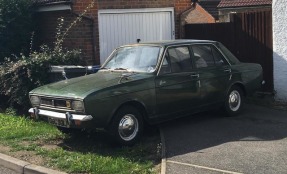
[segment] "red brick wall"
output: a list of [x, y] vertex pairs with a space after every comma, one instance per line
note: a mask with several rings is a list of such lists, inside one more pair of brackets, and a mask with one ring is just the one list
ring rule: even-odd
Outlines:
[[210, 14], [198, 4], [194, 4], [193, 7], [187, 10], [183, 13], [182, 12], [181, 19], [180, 36], [181, 38], [185, 38], [185, 34], [186, 34], [184, 25], [189, 24], [194, 23], [192, 24], [199, 23], [215, 23], [215, 21], [214, 17]]
[[[80, 24], [70, 36], [70, 38], [64, 43], [68, 46], [77, 47], [82, 48], [86, 56], [84, 57], [87, 63], [100, 64], [99, 50], [100, 50], [99, 42], [98, 17], [98, 9], [125, 9], [148, 8], [155, 8], [174, 7], [175, 11], [175, 35], [177, 39], [179, 36], [179, 28], [180, 14], [190, 8], [191, 8], [191, 0], [96, 0], [93, 8], [92, 8], [84, 15], [92, 19], [93, 23], [93, 35], [90, 31], [85, 33], [84, 36], [82, 30], [88, 30], [89, 26]], [[72, 11], [77, 14], [81, 14], [91, 2], [91, 0], [74, 0], [72, 7]], [[50, 29], [46, 28], [44, 29], [46, 33], [50, 33], [47, 35], [52, 35], [48, 30], [52, 31], [53, 27], [55, 28], [54, 22], [45, 22], [44, 23], [42, 19], [41, 25], [45, 25]], [[95, 46], [94, 55], [90, 50]], [[64, 15], [59, 12], [49, 12], [52, 13], [58, 14]], [[51, 18], [55, 18], [55, 16], [50, 14]], [[47, 15], [45, 20], [50, 20]], [[65, 14], [71, 17], [71, 14]], [[92, 35], [88, 36], [89, 32]], [[94, 41], [95, 45], [93, 45]]]
[[190, 12], [185, 18], [186, 19], [184, 19], [187, 24], [196, 23], [215, 23], [215, 20], [213, 16], [211, 15], [204, 9], [199, 5], [197, 4], [195, 7], [195, 9], [191, 11]]
[[[78, 22], [75, 26], [71, 28], [63, 43], [63, 48], [74, 49], [81, 49], [82, 53], [83, 59], [87, 64], [94, 64], [95, 60], [94, 61], [93, 38], [93, 22], [91, 19], [83, 18], [81, 22]], [[66, 29], [77, 17], [77, 15], [72, 13], [69, 11], [55, 11], [53, 12], [43, 12], [37, 14], [36, 19], [38, 22], [38, 28], [36, 32], [36, 44], [39, 45], [46, 44], [52, 48], [53, 48], [55, 39], [56, 31], [58, 25], [57, 18], [64, 17], [63, 29]]]

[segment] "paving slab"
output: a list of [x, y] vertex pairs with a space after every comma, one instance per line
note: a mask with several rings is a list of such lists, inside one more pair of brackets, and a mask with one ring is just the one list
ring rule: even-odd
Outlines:
[[12, 170], [7, 168], [0, 165], [0, 173], [3, 174], [20, 174]]
[[0, 152], [0, 165], [12, 170], [18, 173], [23, 173], [23, 168], [28, 165], [30, 164], [30, 163], [20, 160], [17, 159], [4, 154], [1, 154]]
[[31, 165], [26, 166], [24, 169], [24, 174], [66, 174], [66, 173], [58, 171], [57, 171], [50, 169], [44, 167], [31, 164]]
[[18, 159], [11, 157], [7, 155], [3, 154], [0, 153], [0, 173], [6, 174], [67, 174], [64, 172], [62, 172], [54, 170], [40, 166], [35, 165]]

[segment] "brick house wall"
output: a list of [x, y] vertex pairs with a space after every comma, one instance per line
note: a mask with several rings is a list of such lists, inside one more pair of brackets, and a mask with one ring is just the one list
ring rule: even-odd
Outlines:
[[194, 9], [190, 11], [190, 13], [186, 16], [185, 21], [187, 24], [196, 23], [215, 23], [215, 18], [204, 9], [198, 4], [197, 4]]
[[[100, 50], [99, 39], [98, 16], [98, 10], [105, 9], [127, 9], [150, 8], [157, 8], [174, 7], [175, 31], [175, 37], [179, 39], [179, 34], [180, 16], [183, 12], [191, 8], [191, 0], [142, 0], [138, 1], [132, 0], [95, 0], [94, 6], [85, 14], [86, 18], [83, 19], [83, 22], [80, 22], [73, 28], [64, 42], [64, 46], [66, 46], [69, 48], [80, 48], [84, 54], [83, 58], [87, 64], [100, 64], [100, 58], [99, 54]], [[55, 29], [57, 25], [57, 17], [64, 17], [66, 22], [72, 21], [77, 15], [82, 13], [91, 2], [90, 0], [74, 0], [72, 4], [72, 10], [47, 12], [39, 13], [37, 18], [39, 22], [39, 27], [38, 38], [43, 38], [37, 42], [40, 43], [47, 43], [50, 45], [52, 45], [55, 34]]]
[[[78, 22], [76, 26], [71, 28], [66, 37], [65, 41], [63, 43], [64, 48], [74, 49], [78, 49], [82, 50], [82, 59], [85, 60], [86, 64], [93, 64], [93, 51], [93, 37], [92, 39], [93, 33], [93, 20], [88, 18], [84, 17], [81, 22]], [[36, 17], [37, 23], [39, 24], [36, 33], [36, 45], [46, 44], [52, 48], [55, 40], [56, 30], [58, 24], [57, 19], [63, 16], [64, 20], [63, 29], [67, 28], [78, 16], [70, 11], [54, 11], [52, 12], [38, 13]]]
[[182, 13], [180, 16], [179, 36], [179, 38], [185, 38], [185, 27], [183, 27], [187, 24], [191, 24], [206, 23], [215, 23], [216, 21], [214, 17], [203, 8], [202, 7], [202, 6], [196, 3], [194, 3], [191, 8], [190, 8]]

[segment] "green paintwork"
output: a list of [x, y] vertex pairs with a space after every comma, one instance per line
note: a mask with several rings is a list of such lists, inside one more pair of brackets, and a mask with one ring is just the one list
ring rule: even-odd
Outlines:
[[[62, 81], [37, 88], [30, 92], [30, 95], [48, 96], [58, 98], [64, 98], [83, 100], [85, 107], [85, 114], [93, 115], [92, 126], [89, 128], [107, 128], [116, 112], [120, 107], [126, 104], [131, 104], [136, 106], [144, 115], [144, 119], [150, 123], [154, 123], [173, 118], [187, 115], [204, 110], [211, 105], [223, 103], [226, 97], [228, 91], [232, 85], [239, 85], [247, 95], [252, 93], [261, 86], [262, 78], [262, 68], [259, 64], [247, 63], [241, 63], [235, 59], [229, 60], [227, 56], [231, 53], [225, 53], [217, 42], [213, 41], [183, 40], [171, 41], [152, 43], [138, 44], [132, 46], [143, 45], [150, 45], [163, 47], [155, 71], [151, 73], [129, 72], [122, 70], [100, 70], [98, 73], [77, 78]], [[201, 44], [211, 44], [221, 51], [229, 63], [223, 66], [218, 66], [210, 68], [194, 68], [188, 72], [159, 74], [161, 60], [167, 47], [173, 46], [184, 45]], [[51, 107], [50, 110], [55, 110]]]
[[[100, 71], [99, 73], [88, 75], [82, 77], [74, 78], [46, 85], [38, 88], [31, 91], [30, 94], [42, 95], [51, 96], [62, 97], [66, 97], [78, 99], [83, 99], [90, 94], [96, 91], [102, 90], [102, 89], [110, 87], [116, 86], [120, 80], [123, 73], [118, 71], [116, 72], [104, 71]], [[137, 80], [148, 77], [148, 75], [144, 74], [132, 74], [132, 76], [129, 76], [130, 80]], [[123, 83], [126, 80], [122, 80]]]

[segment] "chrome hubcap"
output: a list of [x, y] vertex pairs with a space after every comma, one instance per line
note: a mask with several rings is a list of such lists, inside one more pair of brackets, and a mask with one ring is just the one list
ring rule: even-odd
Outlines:
[[229, 96], [229, 106], [232, 111], [237, 111], [240, 107], [241, 103], [241, 99], [240, 94], [238, 91], [235, 90], [231, 92]]
[[119, 123], [118, 131], [121, 138], [126, 141], [129, 141], [136, 137], [136, 136], [138, 132], [139, 127], [137, 118], [133, 115], [132, 114], [128, 114], [124, 116], [123, 116]]

